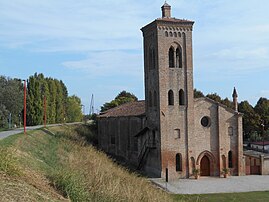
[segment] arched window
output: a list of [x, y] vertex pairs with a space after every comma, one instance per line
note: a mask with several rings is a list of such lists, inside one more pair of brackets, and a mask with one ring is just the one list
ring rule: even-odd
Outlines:
[[152, 108], [152, 94], [150, 90], [149, 92], [149, 104], [148, 102], [150, 108], [151, 106]]
[[172, 90], [169, 90], [168, 95], [168, 105], [174, 105], [174, 94]]
[[177, 33], [175, 31], [174, 33], [174, 37], [177, 37]]
[[150, 52], [149, 55], [149, 68], [151, 69], [155, 69], [156, 64], [155, 59], [155, 51], [153, 47], [151, 47], [149, 51]]
[[233, 168], [232, 155], [232, 151], [229, 151], [228, 154], [228, 162], [229, 168]]
[[179, 92], [179, 105], [185, 105], [185, 100], [184, 91], [181, 89]]
[[182, 68], [182, 52], [180, 48], [177, 48], [176, 51], [176, 67], [178, 68]]
[[173, 35], [173, 33], [171, 32], [169, 32], [170, 37], [174, 36]]
[[166, 30], [165, 35], [167, 38], [168, 36], [168, 32]]
[[171, 47], [169, 50], [169, 67], [172, 68], [174, 67], [174, 49]]
[[182, 171], [182, 157], [180, 153], [177, 153], [176, 156], [176, 171]]
[[154, 92], [153, 104], [156, 108], [157, 104], [157, 92], [155, 90]]

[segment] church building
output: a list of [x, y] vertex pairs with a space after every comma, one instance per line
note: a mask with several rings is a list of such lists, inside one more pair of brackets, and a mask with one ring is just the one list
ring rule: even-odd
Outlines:
[[233, 97], [234, 110], [206, 97], [194, 98], [193, 79], [193, 62], [192, 39], [193, 21], [171, 17], [171, 6], [166, 3], [162, 7], [162, 17], [155, 20], [142, 28], [144, 44], [144, 70], [145, 92], [145, 101], [127, 103], [100, 114], [98, 118], [98, 139], [100, 148], [106, 152], [122, 159], [144, 171], [150, 176], [165, 178], [168, 174], [169, 179], [188, 178], [192, 176], [193, 169], [199, 169], [202, 176], [221, 176], [223, 168], [229, 168], [232, 175], [245, 175], [244, 165], [242, 127], [242, 114], [238, 112], [237, 93], [234, 88]]

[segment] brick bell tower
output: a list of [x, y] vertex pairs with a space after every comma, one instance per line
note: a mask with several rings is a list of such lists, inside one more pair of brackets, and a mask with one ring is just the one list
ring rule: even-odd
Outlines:
[[182, 178], [189, 177], [189, 161], [188, 150], [189, 140], [193, 137], [194, 117], [193, 78], [192, 34], [193, 21], [171, 18], [171, 6], [166, 3], [161, 7], [162, 13], [162, 17], [155, 20], [141, 29], [143, 33], [144, 43], [144, 62], [146, 113], [148, 127], [156, 140], [156, 148], [153, 152], [149, 154], [149, 160], [145, 168], [152, 171], [158, 176], [165, 177], [168, 172], [169, 179], [176, 178]]

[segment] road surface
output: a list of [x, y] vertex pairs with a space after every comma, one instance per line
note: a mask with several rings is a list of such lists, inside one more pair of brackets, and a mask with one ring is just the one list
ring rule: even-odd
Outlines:
[[[7, 137], [11, 135], [16, 135], [14, 134], [22, 133], [24, 132], [24, 128], [17, 128], [17, 129], [6, 131], [0, 132], [0, 139]], [[37, 126], [30, 126], [26, 127], [26, 131], [33, 130], [40, 128], [44, 127], [42, 126], [44, 125], [39, 125]], [[46, 126], [53, 126], [64, 125], [62, 124], [51, 124], [49, 125]], [[68, 125], [77, 124], [78, 122], [74, 123], [64, 123]]]

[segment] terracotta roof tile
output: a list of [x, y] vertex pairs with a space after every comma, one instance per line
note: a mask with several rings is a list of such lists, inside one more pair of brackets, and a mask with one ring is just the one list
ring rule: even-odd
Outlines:
[[98, 116], [99, 118], [112, 117], [118, 117], [137, 116], [144, 115], [145, 113], [145, 101], [143, 100], [139, 101], [138, 101], [126, 103], [116, 107], [108, 110], [102, 113]]

